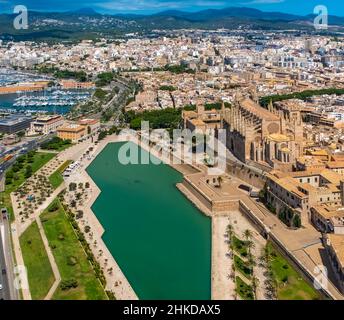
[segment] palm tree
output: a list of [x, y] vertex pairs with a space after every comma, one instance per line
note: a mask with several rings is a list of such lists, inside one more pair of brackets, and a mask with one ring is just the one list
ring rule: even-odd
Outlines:
[[227, 229], [227, 233], [228, 237], [229, 245], [230, 250], [233, 250], [232, 235], [233, 237], [233, 228], [231, 224], [228, 224]]
[[252, 282], [252, 288], [254, 292], [255, 298], [257, 295], [256, 293], [257, 289], [257, 288], [259, 284], [259, 280], [258, 278], [254, 276], [252, 279], [251, 284]]
[[230, 275], [229, 275], [231, 280], [235, 281], [235, 267], [233, 263], [232, 266], [232, 267]]
[[248, 249], [248, 256], [250, 257], [248, 257], [250, 265], [252, 266], [256, 265], [256, 263], [254, 259], [252, 254], [252, 250], [255, 246], [255, 245], [251, 240], [247, 240], [246, 243], [246, 245]]
[[228, 224], [227, 227], [227, 233], [229, 237], [230, 238], [231, 238], [233, 231], [233, 226], [230, 224]]
[[247, 241], [251, 239], [252, 237], [252, 231], [248, 229], [247, 229], [243, 232], [243, 236]]
[[255, 244], [252, 242], [254, 241], [248, 240], [246, 243], [247, 248], [250, 250], [254, 248], [255, 248]]

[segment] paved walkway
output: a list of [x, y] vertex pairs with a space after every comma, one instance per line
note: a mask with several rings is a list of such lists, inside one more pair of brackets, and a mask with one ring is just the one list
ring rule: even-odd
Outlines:
[[232, 266], [233, 262], [232, 258], [228, 255], [229, 251], [229, 239], [225, 236], [226, 234], [227, 227], [229, 223], [228, 217], [224, 216], [217, 216], [212, 218], [212, 300], [235, 300], [235, 280], [230, 278], [232, 271]]
[[[75, 159], [79, 161], [80, 167], [72, 173], [66, 181], [67, 186], [71, 182], [80, 183], [90, 182], [89, 194], [89, 198], [84, 202], [82, 206], [78, 206], [75, 210], [83, 210], [84, 214], [83, 219], [77, 221], [82, 230], [85, 225], [91, 226], [92, 239], [86, 238], [94, 254], [101, 266], [104, 270], [104, 274], [107, 282], [107, 289], [113, 291], [117, 300], [137, 300], [138, 298], [130, 284], [114, 258], [103, 241], [102, 237], [105, 231], [103, 227], [98, 220], [91, 208], [98, 197], [101, 191], [87, 173], [86, 169], [108, 143], [121, 141], [115, 136], [108, 136], [97, 145], [92, 145], [94, 149], [90, 156], [82, 157], [83, 152], [79, 153], [81, 158]], [[103, 255], [99, 256], [99, 251], [101, 251]], [[111, 273], [106, 271], [112, 269]], [[91, 147], [88, 143], [87, 147]], [[96, 241], [96, 247], [94, 244]]]
[[[19, 267], [25, 266], [25, 265], [22, 254], [17, 229], [17, 224], [15, 221], [11, 226], [12, 238], [13, 244], [13, 248], [16, 259], [16, 266]], [[29, 288], [29, 286], [25, 287], [22, 287], [21, 292], [22, 290], [22, 295], [24, 300], [31, 300], [31, 294]]]

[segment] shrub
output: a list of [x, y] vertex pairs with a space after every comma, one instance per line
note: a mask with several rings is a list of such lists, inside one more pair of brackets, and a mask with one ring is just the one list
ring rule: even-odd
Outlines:
[[293, 220], [293, 226], [296, 228], [300, 228], [301, 226], [301, 219], [299, 215], [297, 214], [295, 214]]
[[48, 211], [49, 212], [54, 212], [58, 210], [59, 208], [58, 204], [56, 203], [58, 202], [54, 202], [49, 206]]
[[85, 226], [85, 230], [84, 228], [85, 233], [89, 233], [91, 229], [90, 226]]
[[71, 266], [73, 266], [77, 264], [77, 260], [76, 257], [72, 256], [68, 256], [67, 259], [67, 264]]
[[72, 182], [69, 184], [69, 191], [75, 191], [77, 188], [77, 184]]
[[6, 178], [11, 179], [12, 179], [14, 175], [13, 171], [9, 170], [11, 171], [7, 171], [6, 176]]
[[63, 233], [60, 233], [58, 237], [59, 240], [62, 241], [66, 238], [65, 237]]
[[248, 278], [251, 278], [252, 274], [252, 268], [248, 263], [244, 261], [236, 255], [234, 257], [234, 261], [236, 269], [239, 271]]
[[78, 210], [75, 217], [76, 219], [80, 219], [83, 218], [83, 214], [84, 214], [82, 210]]
[[72, 288], [76, 288], [78, 286], [78, 282], [77, 280], [73, 278], [73, 279], [66, 280], [62, 280], [60, 284], [60, 286], [61, 290], [65, 291], [70, 289]]
[[31, 176], [33, 172], [31, 164], [30, 166], [29, 164], [26, 168], [25, 175], [24, 173], [25, 178], [27, 178], [31, 177]]
[[116, 298], [113, 292], [111, 291], [106, 291], [107, 297], [108, 295], [109, 300], [116, 300]]

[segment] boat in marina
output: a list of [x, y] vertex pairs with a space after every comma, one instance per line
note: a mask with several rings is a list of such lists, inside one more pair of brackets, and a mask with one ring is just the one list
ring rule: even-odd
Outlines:
[[89, 99], [91, 95], [89, 92], [79, 91], [65, 91], [59, 90], [51, 91], [45, 92], [44, 90], [43, 95], [35, 94], [27, 94], [27, 93], [19, 95], [15, 100], [13, 104], [14, 107], [38, 107], [61, 106], [73, 106], [77, 104], [82, 101]]

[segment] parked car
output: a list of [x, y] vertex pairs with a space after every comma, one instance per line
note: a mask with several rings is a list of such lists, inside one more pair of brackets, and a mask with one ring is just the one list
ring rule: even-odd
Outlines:
[[8, 215], [7, 209], [6, 208], [2, 208], [1, 211], [1, 213], [3, 217], [3, 219], [7, 219]]

